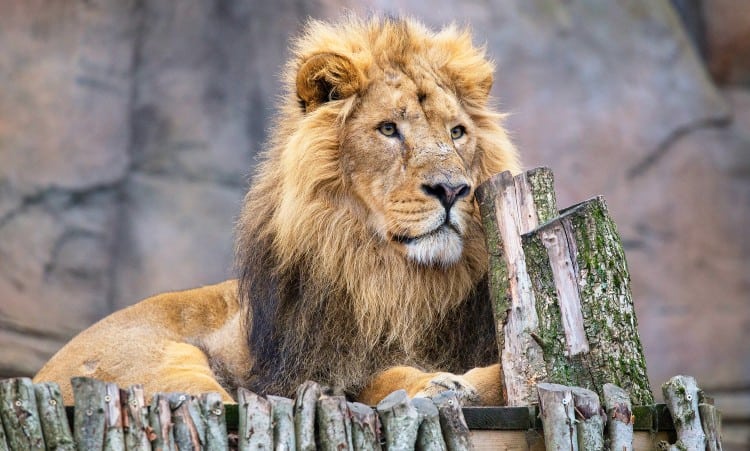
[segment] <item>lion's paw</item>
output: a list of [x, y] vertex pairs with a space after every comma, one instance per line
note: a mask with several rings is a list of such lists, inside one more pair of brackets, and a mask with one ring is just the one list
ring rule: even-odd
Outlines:
[[459, 401], [463, 406], [475, 405], [479, 404], [480, 400], [478, 390], [464, 377], [450, 373], [438, 373], [433, 379], [428, 380], [424, 388], [415, 394], [415, 397], [425, 397], [430, 398], [442, 392], [449, 390], [454, 390]]

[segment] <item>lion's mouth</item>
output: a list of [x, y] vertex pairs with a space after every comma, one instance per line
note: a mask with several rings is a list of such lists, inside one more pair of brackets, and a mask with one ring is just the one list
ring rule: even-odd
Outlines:
[[452, 231], [460, 236], [460, 232], [450, 222], [446, 222], [432, 230], [423, 234], [414, 236], [398, 235], [393, 235], [391, 238], [392, 241], [402, 244], [406, 245], [414, 243], [422, 239], [437, 235], [444, 232], [448, 230]]

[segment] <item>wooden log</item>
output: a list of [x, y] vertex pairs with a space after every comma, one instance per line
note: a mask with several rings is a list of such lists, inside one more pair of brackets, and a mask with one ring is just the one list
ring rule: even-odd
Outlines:
[[385, 445], [388, 450], [411, 450], [415, 448], [419, 425], [419, 415], [416, 409], [412, 406], [409, 398], [405, 390], [397, 390], [387, 396], [377, 404], [376, 409], [379, 416], [382, 427], [385, 440]]
[[295, 399], [294, 414], [295, 440], [297, 445], [297, 449], [301, 451], [316, 451], [315, 433], [316, 413], [316, 404], [321, 395], [321, 389], [320, 385], [312, 381], [306, 381], [297, 388]]
[[541, 383], [537, 386], [541, 420], [543, 424], [545, 446], [548, 451], [556, 450], [579, 451], [575, 420], [573, 396], [570, 388], [559, 384]]
[[349, 418], [348, 406], [346, 400], [343, 396], [328, 396], [324, 395], [318, 399], [316, 407], [316, 419], [318, 427], [320, 449], [325, 451], [346, 450], [353, 450], [353, 446], [352, 427]]
[[45, 443], [33, 383], [29, 378], [15, 378], [0, 381], [0, 413], [7, 443], [12, 450], [45, 450]]
[[184, 393], [170, 393], [167, 396], [171, 413], [171, 421], [173, 425], [173, 435], [176, 448], [182, 451], [194, 450], [198, 451], [202, 449], [202, 444], [205, 443], [205, 426], [201, 417], [199, 405], [193, 402], [194, 399], [189, 395]]
[[514, 177], [508, 171], [497, 175], [476, 189], [489, 253], [489, 271], [488, 275], [489, 291], [495, 317], [498, 347], [502, 365], [502, 396], [507, 406], [524, 406], [536, 401], [534, 385], [537, 380], [545, 380], [546, 372], [543, 350], [534, 338], [538, 325], [534, 296], [528, 275], [520, 236], [557, 215], [552, 172], [547, 168], [539, 168]]
[[613, 384], [605, 384], [603, 388], [603, 396], [607, 419], [607, 436], [610, 449], [620, 451], [632, 451], [634, 438], [634, 416], [632, 412], [631, 400], [629, 394], [621, 388]]
[[0, 451], [7, 451], [9, 450], [7, 442], [7, 438], [4, 429], [1, 416], [0, 414]]
[[120, 391], [117, 385], [113, 383], [106, 383], [105, 387], [104, 404], [105, 402], [104, 411], [105, 424], [104, 451], [125, 451], [125, 444], [123, 427], [122, 408], [120, 396]]
[[411, 402], [419, 414], [420, 419], [416, 447], [417, 450], [431, 451], [442, 451], [447, 450], [440, 425], [440, 418], [438, 409], [430, 399], [424, 398], [416, 398]]
[[463, 415], [460, 403], [455, 393], [451, 390], [447, 390], [433, 397], [432, 400], [438, 410], [439, 414], [441, 428], [446, 446], [449, 451], [467, 450], [472, 449], [471, 440], [471, 434]]
[[598, 396], [594, 391], [578, 387], [571, 387], [571, 391], [573, 398], [576, 422], [576, 430], [578, 442], [578, 449], [586, 451], [600, 451], [604, 449], [604, 426], [606, 417]]
[[238, 391], [239, 425], [238, 432], [240, 450], [251, 450], [262, 449], [269, 450], [273, 449], [273, 431], [271, 405], [267, 400], [260, 396], [241, 387]]
[[694, 377], [677, 375], [666, 382], [662, 386], [662, 390], [667, 406], [670, 411], [677, 434], [677, 442], [669, 447], [669, 451], [688, 450], [706, 450], [706, 436], [703, 431], [698, 409], [699, 389]]
[[174, 438], [172, 418], [168, 394], [161, 393], [157, 393], [153, 395], [149, 413], [149, 420], [153, 434], [151, 434], [151, 446], [154, 451], [176, 451], [177, 449]]
[[120, 396], [123, 409], [123, 425], [125, 433], [124, 438], [127, 451], [151, 451], [151, 446], [150, 440], [153, 433], [150, 427], [148, 419], [148, 409], [145, 403], [144, 391], [142, 385], [134, 385], [125, 390], [120, 390]]
[[[76, 449], [71, 430], [68, 421], [62, 396], [58, 384], [51, 382], [34, 384], [34, 390], [45, 443], [46, 449], [64, 451], [75, 451]], [[4, 449], [5, 439], [3, 435], [0, 439], [0, 451]]]
[[703, 391], [699, 391], [699, 403], [698, 405], [699, 415], [703, 431], [706, 436], [708, 451], [722, 451], [723, 447], [721, 441], [721, 431], [722, 417], [721, 413], [714, 405], [713, 399], [706, 396]]
[[73, 377], [71, 381], [74, 394], [74, 438], [78, 449], [95, 451], [104, 449], [104, 442], [106, 423], [104, 412], [106, 407], [104, 399], [107, 391], [106, 384], [101, 381], [86, 377]]
[[373, 409], [366, 405], [361, 403], [354, 402], [348, 403], [348, 407], [351, 418], [352, 439], [353, 449], [360, 451], [376, 451], [381, 449], [380, 441], [381, 437], [381, 429], [378, 415]]
[[601, 397], [604, 383], [612, 383], [627, 390], [634, 404], [649, 405], [653, 402], [629, 284], [630, 278], [621, 241], [614, 223], [610, 217], [603, 198], [597, 197], [566, 210], [558, 217], [523, 236], [523, 249], [536, 303], [538, 317], [537, 340], [544, 352], [546, 381], [596, 390]]
[[271, 409], [273, 425], [274, 449], [277, 451], [294, 451], [296, 448], [294, 414], [294, 402], [290, 399], [283, 397], [269, 395], [267, 398], [271, 405]]
[[206, 393], [201, 396], [201, 410], [206, 425], [205, 440], [205, 451], [224, 451], [228, 449], [228, 439], [225, 412], [225, 408], [220, 394], [216, 393]]

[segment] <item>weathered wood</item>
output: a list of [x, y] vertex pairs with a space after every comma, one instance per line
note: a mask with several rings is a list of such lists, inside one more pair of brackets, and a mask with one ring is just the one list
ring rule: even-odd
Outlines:
[[120, 396], [120, 391], [116, 384], [112, 383], [106, 383], [105, 387], [104, 404], [105, 430], [104, 451], [125, 451], [125, 443], [123, 431], [122, 406]]
[[707, 451], [722, 451], [723, 447], [721, 441], [721, 432], [722, 414], [713, 404], [713, 400], [706, 397], [702, 391], [699, 394], [699, 403], [698, 405], [699, 415], [703, 431], [706, 436], [707, 446]]
[[106, 424], [104, 413], [105, 409], [106, 383], [94, 379], [85, 377], [73, 377], [71, 381], [74, 394], [75, 409], [74, 414], [74, 426], [73, 431], [77, 449], [90, 451], [103, 450]]
[[294, 413], [294, 401], [285, 397], [273, 396], [269, 395], [267, 398], [271, 405], [271, 409], [273, 425], [274, 449], [277, 451], [293, 451], [296, 449], [295, 438], [295, 425], [293, 417]]
[[598, 396], [594, 391], [578, 387], [571, 387], [571, 391], [573, 398], [576, 422], [576, 429], [579, 449], [585, 451], [600, 451], [604, 449], [604, 426], [606, 417]]
[[172, 418], [168, 394], [160, 393], [153, 394], [151, 405], [149, 411], [149, 421], [153, 432], [151, 435], [151, 443], [153, 451], [175, 451], [177, 450], [174, 438]]
[[209, 393], [201, 395], [201, 411], [205, 422], [206, 428], [205, 451], [224, 451], [228, 449], [228, 445], [227, 426], [225, 414], [225, 408], [220, 394], [216, 393]]
[[273, 431], [271, 405], [269, 401], [258, 395], [245, 389], [241, 388], [238, 391], [239, 427], [238, 430], [240, 450], [253, 450], [260, 449], [269, 450], [273, 449]]
[[320, 385], [312, 381], [306, 381], [297, 388], [295, 399], [294, 415], [295, 439], [298, 451], [316, 451], [315, 435], [316, 407], [317, 401], [321, 394], [321, 389]]
[[8, 445], [6, 440], [7, 438], [4, 429], [1, 416], [0, 414], [0, 451], [7, 451], [9, 450]]
[[634, 416], [632, 412], [631, 400], [629, 394], [621, 388], [613, 384], [605, 384], [603, 388], [603, 396], [607, 419], [607, 436], [610, 449], [620, 451], [633, 451], [633, 442]]
[[433, 451], [440, 451], [447, 450], [443, 437], [440, 422], [439, 412], [437, 408], [431, 400], [426, 398], [416, 398], [412, 400], [412, 404], [416, 409], [419, 414], [420, 418], [416, 447], [417, 450]]
[[441, 429], [446, 446], [449, 451], [454, 451], [467, 450], [471, 449], [471, 437], [470, 432], [463, 415], [459, 401], [454, 391], [448, 390], [438, 394], [432, 398], [433, 402], [437, 408], [439, 413]]
[[[472, 430], [472, 443], [474, 451], [493, 451], [502, 450], [525, 451], [545, 451], [544, 441], [539, 432], [532, 430], [527, 431], [515, 430]], [[643, 431], [635, 432], [633, 451], [656, 451], [655, 442], [669, 438], [669, 432], [662, 432], [654, 433]]]
[[489, 255], [489, 290], [496, 322], [497, 340], [502, 366], [502, 394], [507, 406], [526, 406], [535, 401], [534, 383], [545, 378], [545, 368], [542, 349], [534, 338], [538, 325], [534, 296], [527, 272], [520, 235], [530, 231], [557, 214], [552, 172], [546, 168], [539, 168], [514, 177], [508, 172], [498, 174], [480, 186], [477, 191]]
[[[72, 433], [70, 429], [62, 396], [58, 384], [51, 382], [36, 384], [33, 386], [39, 415], [46, 448], [51, 450], [66, 451], [75, 451], [76, 448]], [[5, 440], [4, 436], [0, 436], [0, 451], [4, 450]]]
[[205, 443], [205, 426], [200, 415], [200, 407], [194, 401], [190, 395], [183, 393], [171, 393], [167, 395], [169, 402], [175, 445], [180, 451], [193, 450], [197, 451], [201, 449], [203, 443]]
[[317, 400], [316, 413], [319, 437], [319, 448], [325, 451], [346, 450], [352, 450], [353, 446], [352, 427], [349, 418], [348, 408], [346, 400], [343, 396], [327, 396], [323, 395]]
[[546, 367], [546, 381], [571, 386], [578, 386], [594, 390], [601, 396], [604, 383], [613, 383], [627, 390], [634, 403], [645, 405], [654, 403], [646, 372], [645, 360], [637, 329], [637, 323], [629, 284], [630, 278], [621, 241], [614, 223], [610, 217], [603, 198], [597, 197], [566, 210], [558, 217], [523, 236], [523, 249], [536, 303], [536, 311], [538, 316], [537, 341], [542, 345]]
[[706, 436], [703, 431], [698, 409], [699, 389], [693, 377], [680, 375], [672, 378], [662, 385], [662, 390], [667, 406], [670, 410], [677, 433], [677, 442], [669, 447], [669, 451], [688, 450], [706, 450]]
[[148, 420], [148, 409], [145, 403], [144, 391], [142, 385], [134, 385], [125, 390], [121, 390], [120, 395], [123, 413], [124, 438], [127, 451], [147, 451], [151, 450], [150, 437], [151, 429]]
[[45, 450], [45, 443], [34, 388], [32, 382], [29, 378], [15, 378], [0, 381], [0, 416], [6, 437], [7, 443], [12, 450]]
[[383, 429], [383, 433], [385, 440], [385, 445], [388, 450], [412, 450], [415, 446], [418, 432], [419, 422], [419, 415], [416, 409], [412, 405], [408, 396], [405, 390], [399, 390], [392, 393], [387, 396], [377, 404], [376, 408]]
[[380, 443], [381, 433], [379, 418], [375, 410], [364, 404], [355, 402], [347, 404], [351, 418], [352, 439], [353, 449], [360, 451], [375, 451], [381, 449]]
[[550, 451], [555, 450], [575, 451], [579, 450], [575, 420], [573, 396], [569, 387], [557, 384], [541, 383], [537, 387], [541, 419], [543, 424], [544, 437], [546, 449]]

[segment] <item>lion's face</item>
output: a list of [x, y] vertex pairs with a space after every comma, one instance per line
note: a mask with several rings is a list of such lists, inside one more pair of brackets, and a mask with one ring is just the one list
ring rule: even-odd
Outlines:
[[423, 264], [451, 265], [460, 259], [468, 221], [475, 221], [473, 196], [476, 170], [471, 167], [476, 147], [475, 125], [461, 106], [455, 94], [440, 86], [439, 80], [421, 74], [417, 68], [411, 68], [412, 73], [393, 68], [378, 71], [355, 110], [345, 123], [341, 147], [341, 163], [343, 171], [363, 208], [365, 220], [372, 233], [396, 248], [412, 261]]

